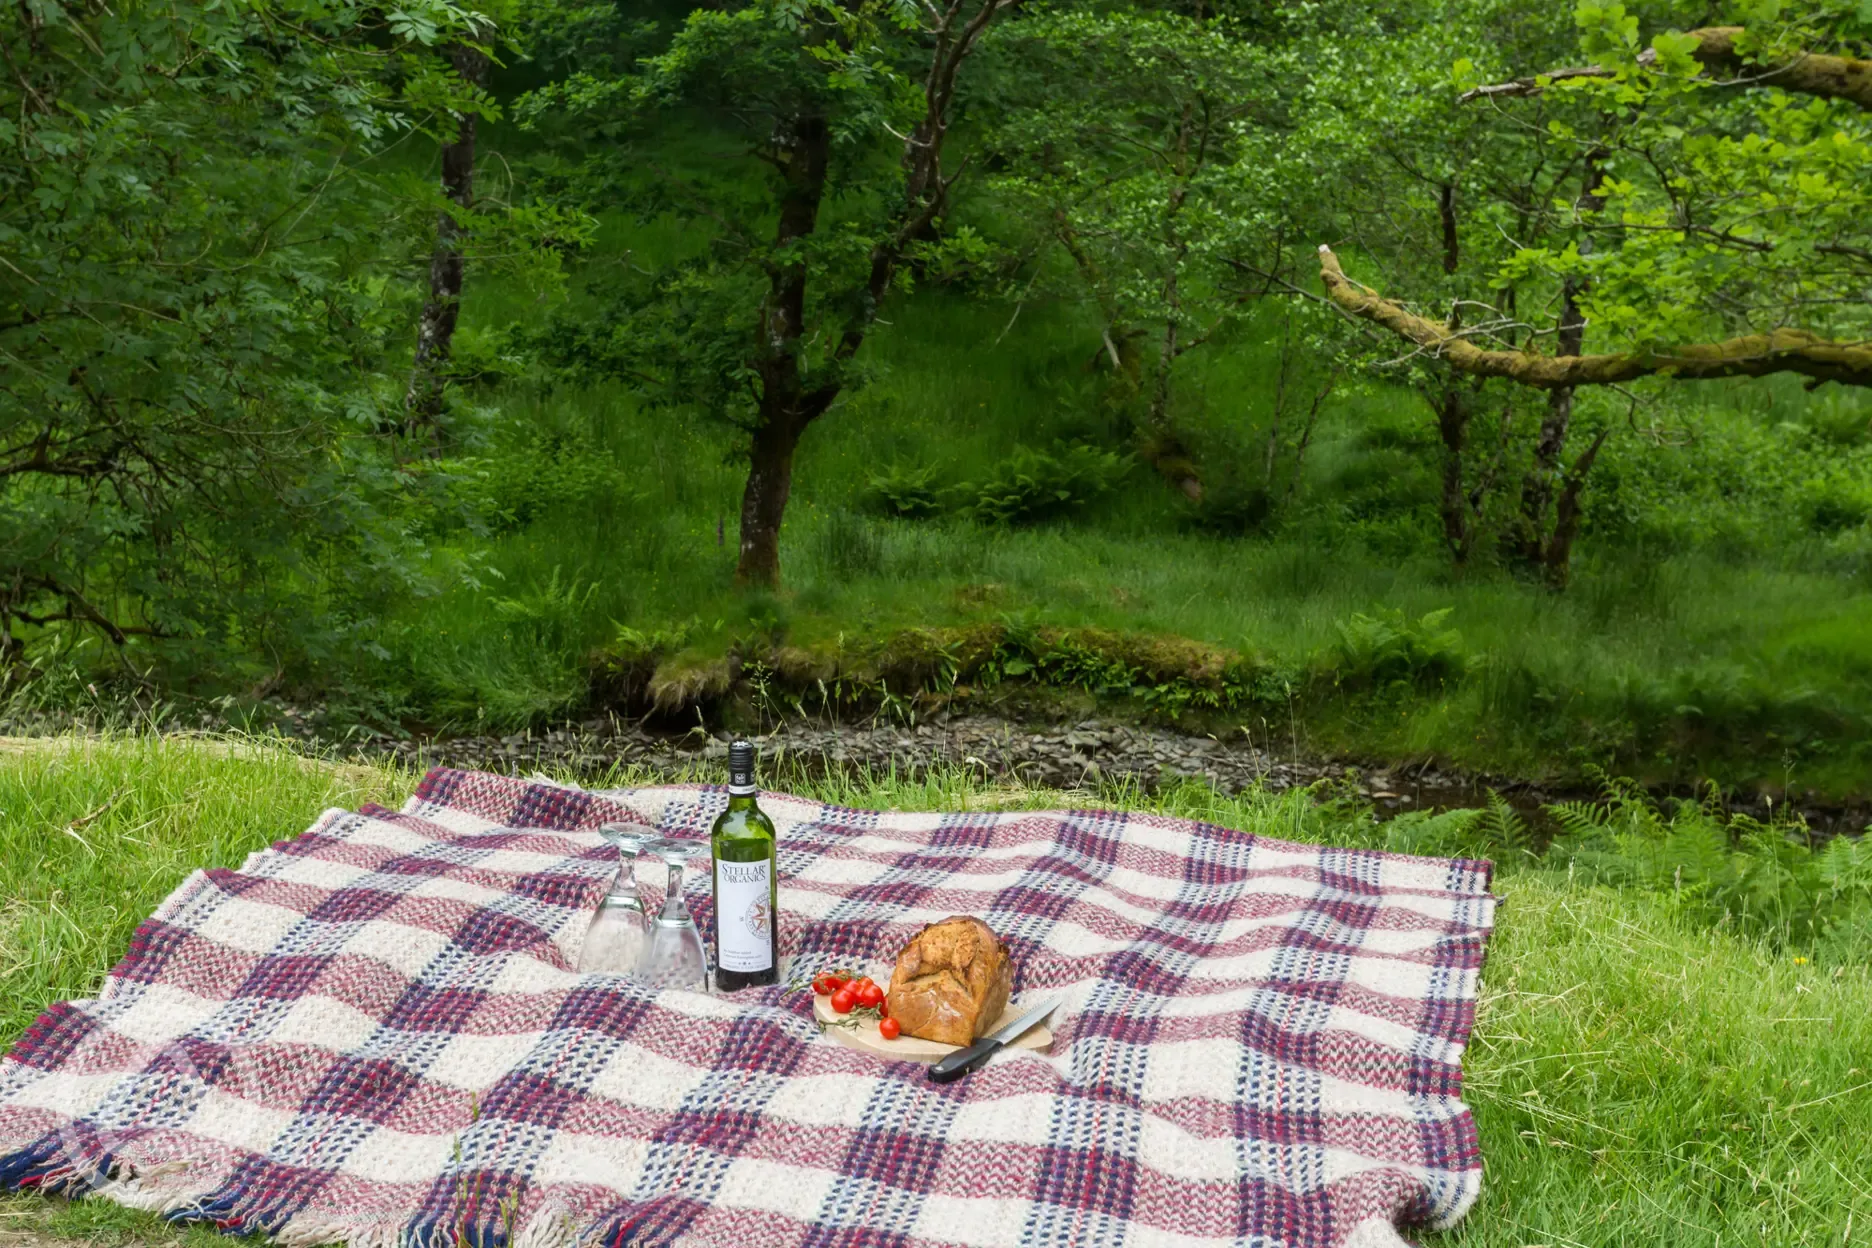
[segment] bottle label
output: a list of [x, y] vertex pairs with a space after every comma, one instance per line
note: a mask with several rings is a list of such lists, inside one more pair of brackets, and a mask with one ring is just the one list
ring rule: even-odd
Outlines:
[[717, 859], [715, 864], [716, 876], [717, 959], [719, 969], [740, 972], [761, 972], [774, 967], [774, 950], [772, 900], [772, 859], [740, 863]]

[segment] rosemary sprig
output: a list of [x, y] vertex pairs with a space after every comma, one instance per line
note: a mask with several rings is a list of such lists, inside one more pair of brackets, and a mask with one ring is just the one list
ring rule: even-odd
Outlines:
[[846, 1015], [836, 1016], [832, 1019], [820, 1021], [822, 1034], [827, 1027], [840, 1027], [854, 1030], [858, 1029], [860, 1020], [881, 1021], [884, 1016], [881, 1008], [874, 1006], [858, 1006]]
[[788, 992], [797, 991], [812, 993], [812, 982], [823, 975], [829, 975], [852, 979], [859, 977], [859, 973], [848, 968], [839, 968], [823, 969], [806, 972], [800, 972], [787, 983]]

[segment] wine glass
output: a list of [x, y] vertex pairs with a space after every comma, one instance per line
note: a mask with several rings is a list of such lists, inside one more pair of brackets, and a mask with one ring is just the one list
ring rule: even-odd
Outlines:
[[684, 901], [682, 890], [683, 872], [693, 844], [684, 841], [660, 838], [643, 842], [642, 849], [662, 859], [668, 870], [668, 884], [663, 906], [650, 925], [650, 934], [637, 966], [636, 978], [654, 988], [677, 988], [705, 992], [708, 986], [706, 954], [701, 935]]
[[654, 838], [647, 830], [632, 830], [617, 824], [605, 824], [599, 834], [620, 852], [620, 868], [607, 895], [602, 901], [589, 926], [578, 962], [578, 971], [633, 974], [648, 940], [649, 920], [635, 879], [635, 860], [643, 845]]

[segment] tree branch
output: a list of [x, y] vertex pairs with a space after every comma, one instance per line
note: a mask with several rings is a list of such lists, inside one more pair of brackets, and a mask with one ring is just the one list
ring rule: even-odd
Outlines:
[[[1699, 42], [1691, 54], [1709, 71], [1741, 75], [1733, 85], [1778, 87], [1794, 93], [1846, 100], [1872, 111], [1872, 60], [1819, 53], [1802, 52], [1784, 60], [1760, 62], [1747, 59], [1735, 47], [1743, 27], [1708, 27], [1685, 32]], [[1615, 71], [1598, 65], [1557, 69], [1535, 76], [1473, 88], [1458, 97], [1462, 104], [1476, 99], [1538, 95], [1551, 83], [1572, 79], [1614, 77]], [[1638, 56], [1638, 64], [1648, 68], [1656, 64], [1656, 49], [1647, 49]]]
[[1331, 248], [1320, 245], [1321, 278], [1331, 301], [1348, 313], [1381, 326], [1461, 372], [1480, 377], [1501, 377], [1535, 388], [1615, 384], [1654, 374], [1687, 379], [1710, 379], [1792, 372], [1823, 382], [1872, 387], [1872, 339], [1850, 342], [1826, 339], [1805, 330], [1784, 327], [1716, 342], [1625, 353], [1549, 356], [1523, 350], [1492, 350], [1479, 347], [1449, 326], [1419, 316], [1346, 278]]
[[1844, 256], [1872, 263], [1872, 252], [1866, 249], [1843, 244], [1820, 244], [1815, 247], [1816, 252], [1822, 254]]
[[0, 619], [9, 616], [34, 626], [42, 627], [59, 622], [89, 623], [106, 634], [113, 643], [121, 648], [132, 635], [159, 637], [164, 635], [158, 629], [148, 626], [121, 625], [107, 617], [77, 590], [49, 576], [38, 576], [15, 584], [42, 589], [60, 598], [64, 604], [63, 611], [47, 615], [34, 615], [11, 603], [0, 608]]
[[996, 16], [1019, 0], [984, 0], [958, 32], [954, 27], [964, 8], [963, 0], [954, 0], [931, 29], [933, 43], [930, 67], [924, 85], [925, 113], [905, 142], [901, 163], [904, 173], [904, 199], [891, 232], [872, 247], [868, 278], [855, 295], [856, 314], [847, 321], [834, 350], [834, 358], [843, 363], [856, 355], [890, 288], [898, 265], [913, 245], [925, 238], [946, 207], [949, 191], [969, 161], [965, 158], [953, 173], [943, 176], [942, 157], [959, 70]]

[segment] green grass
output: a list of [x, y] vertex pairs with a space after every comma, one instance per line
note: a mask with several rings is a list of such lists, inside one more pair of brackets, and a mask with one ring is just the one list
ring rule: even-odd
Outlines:
[[[1426, 1244], [1513, 1248], [1529, 1245], [1847, 1245], [1872, 1241], [1872, 983], [1865, 961], [1835, 961], [1709, 926], [1663, 895], [1593, 886], [1511, 857], [1497, 887], [1504, 900], [1486, 968], [1464, 1091], [1479, 1123], [1487, 1172], [1482, 1200], [1460, 1229]], [[0, 859], [12, 886], [0, 922], [0, 1044], [11, 1040], [46, 1002], [92, 992], [142, 916], [192, 867], [238, 863], [246, 852], [304, 828], [324, 805], [400, 799], [415, 777], [356, 765], [334, 769], [266, 743], [130, 739], [38, 742], [0, 750]], [[1227, 797], [1193, 784], [1155, 796], [984, 789], [952, 771], [915, 784], [884, 777], [824, 781], [809, 787], [828, 800], [873, 807], [1041, 806], [1106, 800], [1209, 819], [1257, 833], [1347, 844], [1386, 844], [1400, 833], [1346, 807], [1315, 805], [1304, 795]], [[0, 1232], [23, 1230], [108, 1242], [181, 1238], [148, 1216], [107, 1206], [0, 1196]]]
[[249, 853], [302, 830], [322, 808], [401, 799], [409, 780], [379, 768], [324, 764], [260, 742], [125, 737], [106, 740], [64, 737], [26, 740], [0, 738], [0, 866], [7, 885], [0, 906], [0, 1043], [10, 1043], [41, 1011], [56, 1000], [89, 996], [126, 947], [135, 928], [191, 870], [238, 866]]

